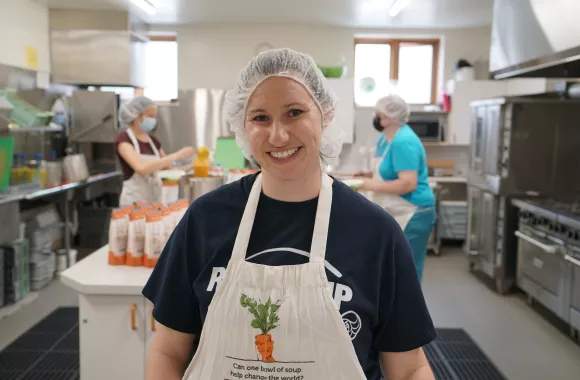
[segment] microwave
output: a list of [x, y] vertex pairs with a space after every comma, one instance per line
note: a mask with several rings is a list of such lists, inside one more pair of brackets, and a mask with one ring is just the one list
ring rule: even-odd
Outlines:
[[414, 118], [412, 114], [408, 124], [411, 128], [418, 136], [422, 141], [429, 142], [444, 142], [444, 121], [437, 115], [429, 116], [425, 116], [424, 114], [419, 117], [415, 117]]

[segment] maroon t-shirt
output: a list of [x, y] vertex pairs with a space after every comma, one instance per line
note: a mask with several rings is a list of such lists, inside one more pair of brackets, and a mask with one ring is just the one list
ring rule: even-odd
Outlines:
[[[124, 180], [128, 180], [134, 174], [134, 170], [132, 168], [121, 156], [118, 151], [119, 144], [124, 142], [128, 143], [133, 147], [133, 143], [128, 135], [127, 131], [122, 131], [117, 134], [116, 139], [116, 153], [121, 165], [123, 173]], [[136, 139], [139, 145], [140, 154], [149, 155], [153, 155], [155, 154], [152, 148], [148, 142], [143, 142], [138, 139]], [[159, 141], [155, 136], [149, 135], [153, 143], [159, 151], [161, 149], [161, 145]]]

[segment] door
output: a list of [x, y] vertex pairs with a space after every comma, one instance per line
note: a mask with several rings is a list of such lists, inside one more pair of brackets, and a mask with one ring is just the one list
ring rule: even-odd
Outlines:
[[485, 125], [486, 119], [486, 113], [487, 107], [483, 106], [477, 106], [472, 108], [472, 136], [471, 157], [470, 169], [475, 173], [481, 173], [483, 169], [482, 160], [484, 155], [486, 131]]
[[494, 194], [481, 191], [481, 222], [478, 230], [479, 234], [479, 240], [483, 258], [490, 263], [495, 263], [496, 251], [497, 229], [497, 199]]
[[502, 125], [500, 116], [501, 114], [501, 105], [493, 105], [486, 108], [486, 121], [484, 125], [485, 131], [485, 139], [483, 163], [483, 170], [486, 175], [498, 175], [498, 164], [500, 148], [500, 141], [501, 125]]
[[518, 272], [526, 276], [554, 295], [560, 296], [561, 290], [561, 281], [564, 275], [562, 271], [562, 263], [560, 251], [560, 245], [557, 245], [545, 238], [543, 233], [537, 233], [534, 229], [523, 226], [515, 233], [518, 238]]
[[479, 232], [481, 221], [481, 197], [482, 191], [474, 187], [469, 187], [468, 190], [469, 197], [468, 210], [468, 229], [466, 249], [468, 255], [476, 255], [480, 254], [480, 239]]
[[144, 296], [86, 295], [80, 294], [79, 299], [80, 341], [80, 378], [84, 380], [123, 379], [144, 379], [145, 373], [145, 337]]
[[571, 306], [575, 309], [580, 313], [580, 247], [574, 246], [570, 246], [570, 252], [565, 256], [566, 262], [567, 260], [571, 264], [573, 268], [571, 296]]

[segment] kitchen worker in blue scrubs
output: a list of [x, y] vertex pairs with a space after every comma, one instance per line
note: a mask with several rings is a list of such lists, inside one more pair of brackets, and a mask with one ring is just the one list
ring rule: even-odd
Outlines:
[[325, 159], [337, 157], [342, 146], [339, 133], [331, 127], [338, 100], [312, 57], [289, 49], [272, 49], [258, 55], [241, 71], [234, 89], [227, 93], [225, 105], [228, 122], [247, 158], [260, 164], [261, 171], [219, 188], [195, 200], [172, 234], [142, 294], [154, 304], [153, 316], [158, 323], [147, 361], [147, 380], [219, 380], [234, 378], [256, 378], [268, 371], [286, 377], [322, 380], [379, 380], [384, 379], [435, 380], [422, 347], [434, 340], [435, 332], [416, 273], [409, 245], [397, 223], [387, 212], [322, 170]]
[[393, 94], [382, 98], [376, 103], [373, 124], [374, 128], [381, 133], [377, 143], [376, 156], [374, 165], [375, 171], [367, 174], [366, 178], [360, 190], [372, 192], [373, 201], [389, 212], [399, 224], [410, 244], [419, 279], [422, 278], [427, 251], [428, 240], [435, 222], [435, 198], [433, 192], [428, 183], [428, 170], [425, 150], [421, 141], [407, 123], [409, 118], [409, 106], [402, 97]]

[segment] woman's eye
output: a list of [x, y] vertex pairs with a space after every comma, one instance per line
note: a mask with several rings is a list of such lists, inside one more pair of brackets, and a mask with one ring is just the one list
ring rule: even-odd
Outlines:
[[261, 122], [265, 122], [268, 121], [268, 117], [265, 115], [259, 115], [255, 117], [254, 117], [253, 121]]
[[301, 115], [302, 113], [302, 111], [297, 109], [292, 109], [294, 110], [290, 110], [288, 114], [289, 114], [290, 117], [297, 117]]

